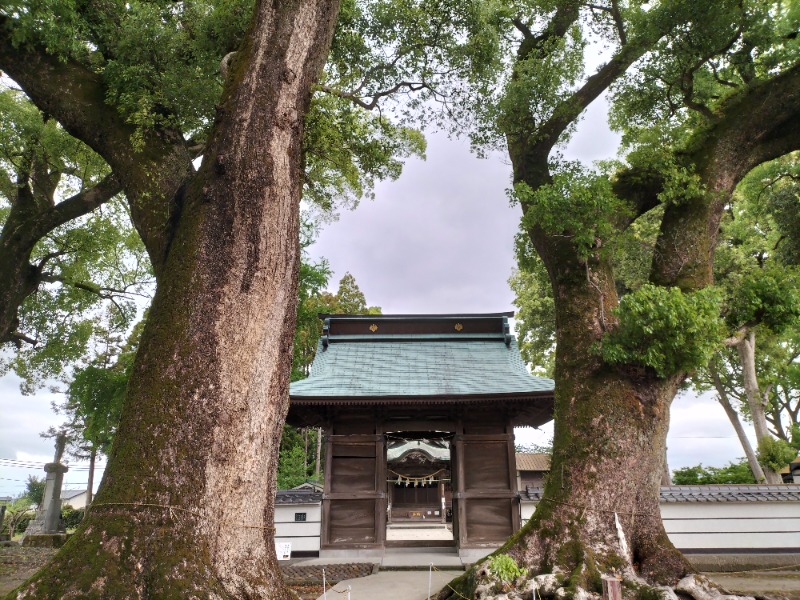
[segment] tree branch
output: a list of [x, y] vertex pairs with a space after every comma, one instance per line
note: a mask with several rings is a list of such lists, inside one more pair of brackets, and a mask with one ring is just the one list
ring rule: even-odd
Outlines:
[[82, 191], [55, 205], [48, 216], [47, 222], [43, 224], [48, 228], [48, 232], [72, 220], [89, 213], [122, 192], [122, 186], [115, 173], [110, 173], [94, 186]]
[[[316, 90], [350, 101], [354, 104], [367, 110], [371, 110], [377, 107], [380, 99], [391, 95], [405, 88], [410, 92], [415, 92], [424, 89], [431, 89], [429, 85], [423, 82], [414, 82], [402, 81], [389, 88], [367, 96], [359, 96], [357, 91], [352, 92], [348, 92], [336, 89], [326, 85], [319, 85], [315, 86]], [[369, 101], [364, 100], [363, 98], [369, 98]]]
[[[172, 201], [194, 169], [182, 135], [173, 130], [137, 131], [107, 100], [106, 91], [101, 75], [70, 58], [63, 59], [47, 53], [45, 48], [32, 44], [14, 46], [11, 40], [14, 24], [10, 17], [0, 14], [0, 68], [18, 83], [41, 111], [55, 118], [71, 135], [85, 143], [105, 159], [118, 176], [131, 208], [132, 220], [144, 243], [157, 275], [167, 255], [172, 231], [168, 225], [177, 207]], [[137, 132], [143, 140], [142, 148], [133, 148], [131, 140]]]

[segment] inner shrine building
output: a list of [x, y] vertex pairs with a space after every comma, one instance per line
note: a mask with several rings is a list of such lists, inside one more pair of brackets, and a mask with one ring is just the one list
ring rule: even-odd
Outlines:
[[529, 375], [509, 328], [510, 312], [490, 314], [421, 315], [323, 315], [323, 334], [308, 378], [291, 384], [288, 422], [293, 425], [325, 428], [325, 457], [320, 556], [345, 556], [349, 553], [381, 555], [387, 545], [387, 524], [406, 522], [452, 523], [453, 542], [462, 556], [483, 553], [502, 544], [520, 525], [513, 428], [517, 426], [539, 426], [553, 419], [553, 380]]

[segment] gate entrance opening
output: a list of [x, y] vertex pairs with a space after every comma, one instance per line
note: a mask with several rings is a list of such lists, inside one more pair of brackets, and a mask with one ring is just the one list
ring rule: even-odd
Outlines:
[[453, 434], [448, 432], [429, 432], [420, 437], [405, 432], [387, 432], [387, 521], [386, 546], [410, 547], [455, 546], [452, 531], [452, 482], [450, 465], [451, 461], [451, 441]]

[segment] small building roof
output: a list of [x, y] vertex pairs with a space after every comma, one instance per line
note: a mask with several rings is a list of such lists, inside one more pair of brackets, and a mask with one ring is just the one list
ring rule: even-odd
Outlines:
[[323, 494], [309, 489], [293, 489], [289, 490], [278, 490], [276, 494], [276, 505], [301, 504], [317, 504], [321, 502]]
[[549, 471], [551, 458], [550, 454], [542, 453], [526, 453], [516, 452], [516, 469], [519, 471]]
[[403, 458], [413, 452], [422, 452], [432, 460], [446, 461], [450, 460], [450, 449], [449, 444], [432, 442], [425, 440], [406, 440], [400, 443], [390, 444], [387, 448], [387, 461], [390, 462]]
[[324, 331], [308, 378], [291, 384], [290, 395], [293, 400], [324, 399], [428, 398], [485, 396], [552, 396], [554, 387], [553, 380], [530, 375], [522, 360], [515, 339], [509, 334], [507, 319], [512, 313], [498, 313], [489, 315], [358, 315], [352, 316], [324, 315]]
[[86, 493], [87, 489], [78, 489], [74, 490], [62, 490], [60, 497], [62, 501], [72, 499], [76, 497]]
[[[800, 485], [760, 485], [714, 485], [692, 486], [661, 486], [660, 491], [660, 501], [667, 503], [683, 503], [692, 502], [696, 503], [723, 502], [800, 502]], [[520, 494], [522, 501], [540, 501], [544, 492], [543, 488], [527, 486]]]

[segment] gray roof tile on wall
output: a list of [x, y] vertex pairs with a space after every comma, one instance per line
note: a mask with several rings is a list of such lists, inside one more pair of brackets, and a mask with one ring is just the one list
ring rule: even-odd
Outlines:
[[314, 492], [310, 490], [278, 490], [276, 494], [276, 504], [280, 505], [293, 504], [316, 504], [321, 502], [323, 494], [320, 492]]
[[[700, 502], [800, 502], [800, 485], [787, 484], [781, 485], [754, 485], [717, 485], [695, 486], [661, 486], [660, 491], [660, 501], [667, 503]], [[540, 501], [543, 495], [543, 488], [529, 486], [519, 494], [523, 500]]]

